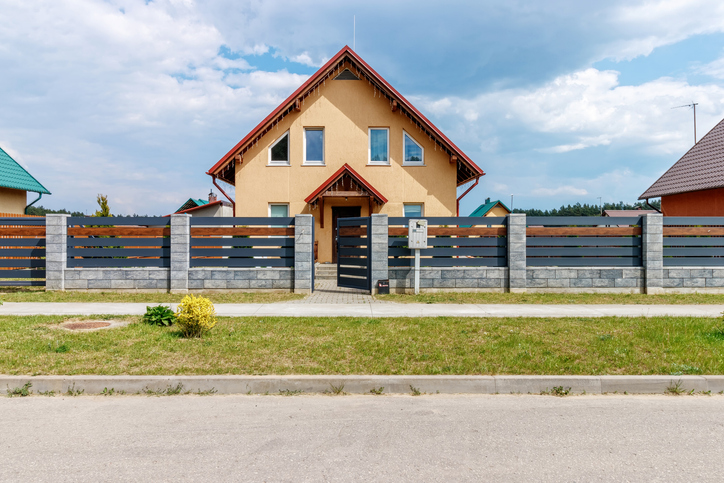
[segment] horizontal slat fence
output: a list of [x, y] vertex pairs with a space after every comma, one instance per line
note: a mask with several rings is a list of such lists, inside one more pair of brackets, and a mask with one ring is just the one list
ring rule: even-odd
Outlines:
[[[428, 248], [420, 250], [420, 266], [425, 267], [504, 267], [507, 263], [507, 222], [505, 217], [422, 217], [428, 221]], [[414, 252], [408, 248], [407, 241], [409, 217], [389, 217], [388, 222], [388, 267], [414, 267]]]
[[191, 217], [191, 226], [190, 267], [294, 267], [294, 217]]
[[45, 258], [46, 254], [45, 217], [28, 217], [16, 215], [0, 217], [0, 286], [45, 286]]
[[664, 266], [724, 266], [724, 217], [663, 217], [663, 257]]
[[590, 266], [629, 267], [641, 266], [642, 262], [641, 228], [642, 218], [638, 217], [527, 217], [526, 250], [527, 266], [550, 266], [567, 267]]
[[68, 217], [68, 268], [81, 267], [85, 268], [94, 267], [104, 268], [121, 267], [170, 267], [170, 217]]

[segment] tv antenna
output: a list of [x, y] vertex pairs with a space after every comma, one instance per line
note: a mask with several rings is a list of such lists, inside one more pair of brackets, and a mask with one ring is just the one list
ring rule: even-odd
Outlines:
[[696, 128], [696, 106], [699, 104], [692, 101], [692, 103], [690, 104], [678, 106], [671, 108], [672, 109], [682, 108], [685, 107], [689, 107], [693, 108], [694, 122], [694, 143], [695, 145], [697, 141]]

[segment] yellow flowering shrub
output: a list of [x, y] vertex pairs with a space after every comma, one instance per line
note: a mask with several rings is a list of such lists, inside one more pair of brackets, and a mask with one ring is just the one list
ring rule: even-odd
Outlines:
[[215, 326], [216, 322], [216, 315], [213, 303], [208, 299], [204, 297], [196, 297], [192, 294], [185, 296], [177, 308], [176, 315], [176, 322], [177, 326], [185, 337], [200, 337], [206, 332]]

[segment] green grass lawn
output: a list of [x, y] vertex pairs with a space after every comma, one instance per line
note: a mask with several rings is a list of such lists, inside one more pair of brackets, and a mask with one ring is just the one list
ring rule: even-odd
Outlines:
[[[140, 293], [101, 292], [45, 292], [43, 288], [21, 288], [3, 287], [0, 293], [0, 302], [100, 302], [177, 303], [181, 301], [184, 295], [158, 292]], [[285, 293], [260, 293], [230, 292], [226, 293], [216, 292], [211, 292], [201, 294], [216, 303], [266, 303], [281, 302], [300, 299], [305, 296], [301, 294]]]
[[489, 304], [720, 304], [724, 305], [724, 294], [673, 294], [655, 295], [612, 293], [608, 294], [602, 293], [592, 294], [580, 293], [576, 294], [566, 293], [526, 293], [522, 294], [508, 293], [498, 293], [446, 292], [439, 292], [435, 293], [423, 293], [418, 295], [406, 294], [377, 295], [378, 299], [391, 302], [402, 303]]
[[83, 333], [66, 331], [57, 327], [63, 317], [36, 316], [32, 317], [0, 317], [0, 374], [414, 374], [666, 374], [724, 374], [724, 325], [721, 320], [706, 318], [508, 318], [406, 318], [392, 319], [346, 318], [220, 318], [216, 327], [203, 339], [182, 339], [174, 328], [160, 328], [134, 322], [125, 327]]

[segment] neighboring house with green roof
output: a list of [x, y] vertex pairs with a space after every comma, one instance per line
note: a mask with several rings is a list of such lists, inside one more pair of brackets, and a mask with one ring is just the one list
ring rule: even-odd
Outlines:
[[216, 195], [210, 191], [208, 200], [190, 198], [174, 212], [177, 214], [188, 214], [192, 216], [203, 217], [233, 217], [233, 210], [229, 202], [218, 200]]
[[503, 217], [511, 213], [511, 209], [510, 211], [500, 200], [491, 201], [491, 199], [487, 198], [484, 204], [481, 205], [476, 209], [468, 216], [473, 217]]
[[[38, 201], [44, 194], [52, 194], [7, 153], [0, 147], [0, 214], [25, 214], [26, 208]], [[33, 192], [39, 195], [35, 200], [28, 205], [27, 202], [27, 192]]]

